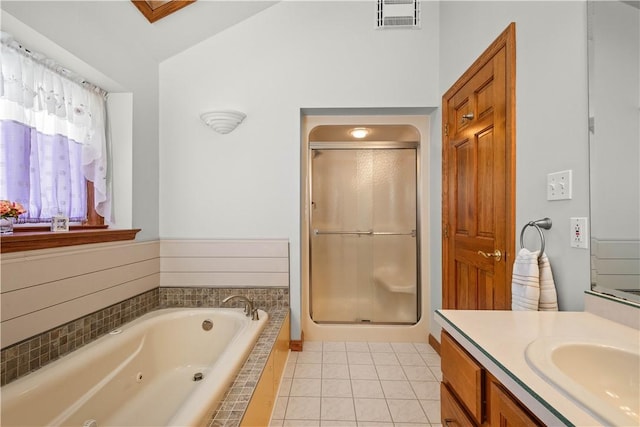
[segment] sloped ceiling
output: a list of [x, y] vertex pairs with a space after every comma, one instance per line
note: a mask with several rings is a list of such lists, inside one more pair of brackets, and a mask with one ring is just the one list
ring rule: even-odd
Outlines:
[[[118, 40], [123, 47], [137, 51], [136, 54], [145, 55], [158, 63], [228, 28], [277, 3], [277, 1], [234, 1], [200, 0], [152, 24], [140, 12], [130, 0], [90, 1], [17, 1], [1, 0], [0, 7], [27, 25], [46, 36], [49, 28], [62, 25], [69, 25], [78, 28], [89, 26], [93, 31], [102, 33], [104, 37]], [[78, 38], [82, 39], [82, 34], [78, 34]]]

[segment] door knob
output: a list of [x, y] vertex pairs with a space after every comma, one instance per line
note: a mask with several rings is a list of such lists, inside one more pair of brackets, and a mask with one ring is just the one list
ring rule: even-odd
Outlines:
[[482, 251], [478, 251], [477, 254], [481, 255], [485, 258], [495, 258], [496, 262], [498, 262], [500, 261], [502, 257], [502, 253], [500, 250], [496, 249], [493, 253], [486, 253]]

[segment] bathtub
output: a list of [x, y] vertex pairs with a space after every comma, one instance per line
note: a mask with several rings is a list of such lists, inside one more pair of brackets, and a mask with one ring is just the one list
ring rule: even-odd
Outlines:
[[[5, 427], [16, 426], [81, 426], [92, 427], [115, 426], [197, 426], [206, 424], [253, 347], [266, 323], [268, 316], [263, 310], [259, 312], [260, 321], [253, 321], [244, 315], [242, 309], [228, 308], [198, 308], [180, 309], [159, 309], [145, 315], [44, 367], [1, 388], [1, 407], [0, 424]], [[202, 327], [207, 319], [214, 325], [209, 331]]]

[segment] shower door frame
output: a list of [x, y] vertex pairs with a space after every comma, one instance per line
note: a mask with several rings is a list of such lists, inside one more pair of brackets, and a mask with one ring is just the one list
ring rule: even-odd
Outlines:
[[[422, 306], [421, 301], [422, 297], [421, 280], [421, 250], [420, 238], [421, 234], [420, 213], [421, 202], [419, 177], [421, 176], [420, 163], [420, 142], [376, 141], [333, 141], [329, 142], [311, 141], [308, 144], [307, 163], [308, 176], [307, 191], [309, 196], [307, 209], [308, 239], [308, 304], [309, 316], [314, 323], [320, 325], [328, 325], [332, 324], [345, 325], [415, 325], [421, 321]], [[313, 318], [312, 275], [312, 244], [314, 231], [312, 225], [313, 177], [313, 150], [369, 150], [402, 149], [411, 149], [415, 151], [416, 168], [415, 181], [415, 208], [416, 228], [415, 232], [416, 260], [416, 318], [415, 322], [395, 322], [317, 321]]]

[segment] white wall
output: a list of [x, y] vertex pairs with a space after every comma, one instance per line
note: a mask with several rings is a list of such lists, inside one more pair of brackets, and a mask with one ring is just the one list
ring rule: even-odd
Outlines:
[[[300, 109], [330, 107], [414, 107], [437, 106], [441, 100], [437, 83], [438, 3], [423, 3], [423, 26], [417, 30], [398, 29], [381, 31], [374, 29], [375, 2], [282, 2], [162, 63], [160, 67], [160, 185], [162, 189], [160, 204], [160, 234], [162, 238], [285, 238], [290, 241], [291, 267], [292, 339], [300, 339]], [[248, 117], [234, 132], [223, 136], [206, 127], [198, 118], [201, 113], [218, 108], [233, 108], [246, 112]], [[176, 215], [177, 204], [182, 211]]]
[[[441, 2], [440, 11], [440, 92], [444, 93], [496, 37], [512, 22], [516, 22], [516, 192], [516, 239], [519, 240], [520, 230], [526, 222], [548, 216], [554, 221], [552, 229], [545, 232], [547, 253], [550, 259], [558, 292], [559, 305], [562, 310], [583, 310], [583, 292], [589, 288], [589, 250], [570, 248], [569, 217], [589, 215], [589, 191], [587, 107], [586, 6], [583, 1], [551, 2], [522, 1], [462, 2]], [[551, 202], [546, 200], [546, 173], [573, 169], [573, 200]], [[433, 309], [440, 307], [441, 289], [435, 285], [432, 289]], [[439, 283], [440, 274], [434, 266], [432, 283]], [[432, 167], [437, 167], [441, 159], [432, 155]], [[441, 136], [433, 136], [433, 141], [441, 141]]]

